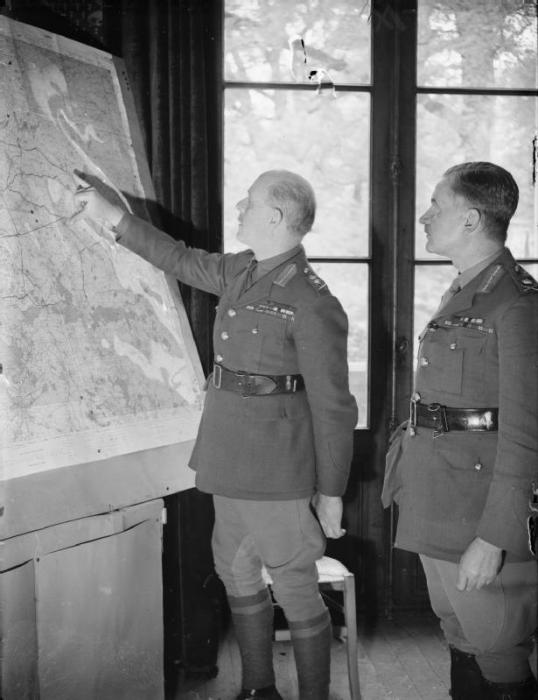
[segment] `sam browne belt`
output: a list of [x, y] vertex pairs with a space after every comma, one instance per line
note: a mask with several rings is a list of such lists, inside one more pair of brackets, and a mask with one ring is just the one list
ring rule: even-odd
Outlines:
[[297, 374], [279, 375], [273, 375], [251, 374], [243, 372], [235, 372], [224, 367], [218, 364], [214, 364], [212, 378], [212, 383], [215, 388], [234, 392], [239, 394], [243, 397], [259, 396], [286, 393], [294, 393], [304, 389], [304, 381], [302, 375]]
[[451, 408], [438, 403], [426, 404], [411, 400], [410, 422], [411, 426], [425, 427], [433, 429], [438, 433], [453, 431], [484, 431], [493, 432], [498, 430], [498, 408]]

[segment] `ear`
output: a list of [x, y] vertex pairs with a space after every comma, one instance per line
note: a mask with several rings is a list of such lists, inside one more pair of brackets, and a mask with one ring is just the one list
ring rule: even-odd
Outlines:
[[469, 232], [475, 231], [478, 227], [480, 223], [481, 219], [481, 214], [479, 210], [475, 208], [469, 208], [466, 213], [464, 224], [465, 229]]
[[272, 209], [272, 213], [270, 221], [271, 224], [278, 225], [282, 222], [283, 218], [283, 213], [281, 209], [277, 207], [273, 207]]

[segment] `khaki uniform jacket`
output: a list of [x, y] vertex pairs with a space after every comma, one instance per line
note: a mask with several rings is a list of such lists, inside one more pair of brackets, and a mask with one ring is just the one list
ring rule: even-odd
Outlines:
[[209, 381], [202, 418], [190, 465], [197, 472], [196, 485], [200, 490], [229, 497], [262, 500], [282, 500], [309, 497], [316, 490], [326, 495], [339, 496], [345, 491], [352, 456], [353, 432], [357, 419], [357, 404], [349, 391], [347, 357], [348, 320], [339, 302], [309, 267], [302, 248], [243, 292], [247, 267], [253, 256], [253, 251], [230, 254], [211, 253], [188, 247], [134, 216], [125, 215], [117, 228], [117, 241], [156, 266], [185, 283], [220, 297], [213, 333], [215, 360], [230, 370], [273, 375], [302, 374], [307, 391], [244, 398], [235, 392], [219, 390]]
[[507, 551], [507, 561], [530, 559], [526, 524], [533, 483], [538, 484], [538, 285], [515, 261], [507, 248], [492, 263], [472, 280], [437, 313], [420, 337], [415, 389], [423, 403], [439, 403], [450, 407], [469, 408], [499, 407], [499, 432], [453, 431], [434, 437], [434, 430], [418, 427], [414, 436], [408, 428], [395, 436], [389, 449], [383, 496], [385, 507], [393, 500], [400, 506], [395, 546], [437, 558], [456, 562], [473, 539], [479, 537]]

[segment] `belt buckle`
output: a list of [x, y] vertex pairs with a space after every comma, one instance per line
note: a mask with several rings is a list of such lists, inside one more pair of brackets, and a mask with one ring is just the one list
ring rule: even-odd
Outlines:
[[246, 372], [239, 371], [234, 373], [236, 377], [238, 387], [240, 388], [240, 393], [241, 398], [250, 398], [253, 394], [252, 389], [255, 384], [251, 379], [251, 375]]
[[486, 431], [490, 431], [494, 428], [495, 423], [493, 419], [493, 415], [491, 411], [485, 411], [479, 420], [479, 425]]
[[213, 385], [216, 389], [220, 389], [222, 381], [222, 367], [218, 364], [215, 363], [213, 367], [213, 375], [212, 379]]
[[293, 393], [295, 393], [297, 389], [297, 378], [292, 376], [293, 375], [286, 375], [285, 386], [286, 392]]
[[446, 407], [438, 403], [433, 403], [428, 405], [428, 409], [431, 413], [436, 414], [434, 418], [439, 420], [440, 425], [434, 429], [433, 437], [435, 438], [446, 432], [449, 432], [449, 429], [446, 412]]

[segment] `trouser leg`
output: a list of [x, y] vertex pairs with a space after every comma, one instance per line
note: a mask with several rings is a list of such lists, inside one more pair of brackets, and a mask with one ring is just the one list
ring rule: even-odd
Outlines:
[[272, 648], [273, 622], [273, 610], [269, 592], [261, 576], [262, 563], [234, 500], [214, 496], [215, 522], [212, 541], [215, 568], [225, 586], [241, 658], [241, 688], [251, 689], [264, 688], [274, 683]]
[[273, 591], [276, 599], [283, 610], [289, 625], [296, 666], [300, 700], [327, 700], [329, 696], [330, 674], [331, 623], [329, 613], [323, 601], [319, 591], [316, 561], [322, 555], [325, 548], [325, 540], [319, 526], [310, 509], [308, 501], [300, 501], [290, 514], [290, 522], [294, 523], [293, 529], [298, 535], [292, 556], [282, 563], [280, 557], [275, 558], [274, 553], [268, 548], [261, 544], [263, 558], [273, 579]]
[[[316, 560], [322, 556], [325, 546], [325, 540], [320, 528], [309, 507], [309, 499], [273, 502], [236, 501], [215, 496], [215, 526], [213, 542], [216, 569], [224, 583], [231, 603], [237, 609], [237, 598], [259, 595], [264, 588], [259, 571], [263, 561], [273, 580], [273, 592], [289, 623], [296, 661], [301, 700], [327, 700], [330, 675], [330, 626], [328, 612], [320, 595], [317, 580]], [[247, 650], [242, 656], [249, 666], [251, 658]], [[244, 669], [244, 684], [253, 677]], [[249, 625], [244, 639], [250, 638], [252, 630]], [[231, 529], [236, 529], [241, 535], [230, 535]]]
[[458, 572], [458, 564], [420, 556], [426, 575], [432, 608], [441, 620], [441, 626], [449, 644], [463, 652], [474, 655], [484, 678], [491, 684], [514, 683], [526, 683], [531, 674], [529, 660], [532, 644], [532, 637], [536, 624], [538, 574], [535, 562], [526, 562], [505, 564], [494, 581], [480, 590], [460, 591], [456, 587]]
[[[213, 533], [213, 551], [216, 569], [226, 588], [238, 636], [243, 664], [243, 687], [258, 688], [273, 682], [272, 650], [268, 642], [272, 629], [263, 592], [268, 593], [261, 577], [262, 562], [266, 566], [273, 580], [273, 592], [289, 623], [296, 660], [301, 700], [325, 700], [328, 696], [330, 661], [330, 626], [328, 612], [319, 592], [316, 563], [325, 550], [325, 538], [309, 507], [309, 499], [286, 501], [245, 501], [215, 496], [215, 527]], [[249, 647], [257, 645], [256, 661]]]

